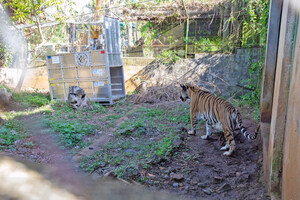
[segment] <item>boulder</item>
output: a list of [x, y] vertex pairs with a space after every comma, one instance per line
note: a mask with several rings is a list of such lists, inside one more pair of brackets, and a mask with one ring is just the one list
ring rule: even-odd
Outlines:
[[10, 102], [12, 98], [12, 94], [9, 92], [8, 92], [6, 88], [0, 88], [0, 104], [2, 105], [6, 105], [10, 103], [8, 102]]
[[0, 125], [3, 125], [6, 121], [0, 117]]

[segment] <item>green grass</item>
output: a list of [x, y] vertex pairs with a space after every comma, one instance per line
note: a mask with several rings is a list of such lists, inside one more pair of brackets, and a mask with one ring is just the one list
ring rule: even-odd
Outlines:
[[22, 92], [20, 93], [13, 93], [13, 99], [18, 102], [19, 102], [25, 107], [35, 106], [36, 107], [44, 106], [50, 103], [50, 96], [49, 94], [45, 94], [36, 92], [32, 93]]
[[[116, 125], [116, 120], [121, 118], [125, 115], [123, 114], [120, 114], [116, 115], [112, 115], [105, 117], [104, 121], [105, 121], [107, 125], [105, 125], [109, 128], [117, 126]], [[101, 122], [103, 119], [100, 119]]]
[[[96, 171], [101, 174], [111, 170], [118, 176], [124, 178], [136, 177], [139, 181], [139, 167], [147, 169], [154, 163], [163, 158], [168, 160], [171, 156], [178, 146], [173, 141], [180, 136], [177, 136], [175, 129], [179, 122], [184, 124], [190, 119], [187, 119], [189, 111], [186, 106], [181, 106], [166, 110], [156, 107], [151, 108], [139, 107], [133, 111], [127, 114], [128, 119], [124, 121], [119, 127], [114, 137], [110, 142], [104, 145], [103, 149], [84, 159], [81, 163], [81, 167], [88, 172], [92, 173]], [[112, 120], [119, 116], [109, 116], [105, 119]], [[181, 117], [177, 116], [179, 111]], [[168, 120], [172, 118], [174, 119], [172, 121]], [[159, 128], [161, 125], [162, 129]]]
[[180, 60], [180, 57], [178, 56], [176, 51], [172, 50], [166, 50], [168, 51], [163, 51], [157, 56], [158, 60], [159, 58], [163, 64], [173, 64], [177, 61]]
[[[13, 93], [7, 86], [0, 85], [0, 88], [6, 88], [8, 92], [12, 92], [13, 100], [21, 104], [20, 111], [4, 112], [2, 118], [7, 120], [5, 124], [0, 127], [0, 150], [15, 148], [15, 143], [17, 140], [21, 140], [26, 138], [30, 136], [30, 134], [19, 117], [27, 116], [39, 113], [47, 113], [51, 112], [49, 104], [50, 100], [50, 96], [48, 94], [44, 94], [36, 92], [32, 93], [25, 92], [17, 93]], [[34, 144], [31, 142], [27, 143], [23, 143], [23, 146], [31, 148]]]
[[4, 85], [1, 85], [0, 83], [0, 88], [6, 88], [7, 90], [7, 92], [12, 92], [10, 88]]
[[232, 103], [235, 107], [240, 108], [238, 107], [242, 108], [245, 107], [250, 109], [251, 113], [251, 116], [257, 123], [260, 119], [260, 113], [259, 92], [257, 91], [251, 91], [243, 95], [240, 95], [237, 99], [236, 97]]
[[9, 120], [1, 127], [0, 128], [0, 149], [2, 150], [12, 148], [16, 147], [15, 146], [15, 142], [18, 140], [26, 138], [28, 135], [21, 122], [17, 120]]
[[129, 138], [122, 136], [117, 137], [116, 139], [108, 143], [104, 146], [103, 150], [98, 151], [91, 156], [85, 158], [81, 163], [81, 167], [88, 172], [92, 173], [97, 170], [104, 173], [105, 170], [110, 170], [114, 171], [117, 176], [124, 178], [128, 178], [132, 176], [138, 176], [138, 167], [140, 166], [143, 168], [149, 168], [153, 162], [155, 162], [161, 158], [168, 158], [172, 152], [177, 146], [173, 145], [174, 139], [178, 137], [174, 134], [170, 134], [157, 141], [153, 141], [145, 139], [141, 139], [137, 141], [134, 141]]
[[106, 109], [101, 105], [96, 103], [92, 103], [93, 110], [80, 110], [80, 111], [72, 109], [67, 103], [52, 102], [52, 107], [53, 111], [47, 114], [45, 122], [46, 125], [49, 126], [58, 137], [58, 141], [65, 147], [70, 148], [82, 148], [92, 143], [90, 142], [86, 142], [85, 138], [89, 136], [94, 136], [97, 131], [100, 127], [94, 124], [90, 124], [88, 121], [94, 119], [96, 114], [100, 115], [106, 113]]
[[85, 142], [84, 141], [84, 137], [89, 134], [94, 134], [94, 130], [95, 130], [99, 127], [95, 125], [89, 125], [74, 121], [53, 121], [49, 120], [45, 123], [49, 126], [50, 126], [57, 135], [59, 139], [60, 143], [61, 143], [66, 147], [72, 147], [77, 146], [82, 147], [86, 146]]

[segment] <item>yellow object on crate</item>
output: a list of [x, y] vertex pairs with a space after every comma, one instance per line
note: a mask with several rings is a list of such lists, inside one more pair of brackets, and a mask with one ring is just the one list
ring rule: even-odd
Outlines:
[[91, 25], [90, 28], [90, 35], [91, 39], [98, 39], [99, 37], [100, 31], [100, 27], [99, 26]]

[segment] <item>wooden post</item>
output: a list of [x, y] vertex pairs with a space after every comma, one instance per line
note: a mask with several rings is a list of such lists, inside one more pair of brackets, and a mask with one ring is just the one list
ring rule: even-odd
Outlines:
[[281, 199], [281, 195], [283, 150], [283, 144], [286, 126], [287, 110], [288, 106], [288, 102], [290, 79], [291, 73], [290, 75], [291, 68], [293, 61], [293, 55], [295, 47], [294, 40], [295, 31], [294, 30], [297, 24], [296, 18], [296, 12], [289, 4], [289, 0], [285, 0], [283, 4], [281, 22], [279, 44], [278, 46], [277, 63], [273, 97], [272, 114], [270, 131], [268, 155], [268, 165], [270, 168], [270, 174], [268, 188], [270, 192], [272, 199], [277, 200]]
[[262, 84], [261, 97], [261, 122], [271, 123], [272, 105], [275, 76], [277, 57], [278, 44], [280, 27], [280, 22], [282, 7], [282, 0], [271, 0], [269, 14], [268, 31], [266, 49], [265, 67], [264, 67]]
[[268, 30], [267, 42], [266, 47], [266, 54], [265, 63], [263, 75], [261, 94], [261, 100], [260, 104], [261, 108], [261, 133], [263, 145], [263, 160], [264, 160], [263, 164], [264, 176], [265, 180], [269, 180], [269, 176], [270, 174], [269, 169], [270, 169], [268, 160], [269, 138], [270, 132], [269, 134], [270, 127], [272, 110], [273, 98], [274, 87], [276, 66], [277, 60], [277, 54], [279, 37], [280, 27], [280, 23], [282, 7], [282, 0], [271, 0], [270, 5], [269, 15]]

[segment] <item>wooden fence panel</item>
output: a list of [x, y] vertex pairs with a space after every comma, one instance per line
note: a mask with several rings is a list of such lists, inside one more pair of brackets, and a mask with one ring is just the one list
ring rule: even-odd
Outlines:
[[[300, 199], [300, 55], [300, 26], [298, 25], [296, 48], [294, 53], [295, 57], [293, 64], [293, 67], [291, 75], [291, 81], [289, 95], [288, 106], [285, 135], [284, 142], [283, 168], [282, 185], [282, 199], [293, 200]], [[298, 20], [300, 20], [300, 16]]]

